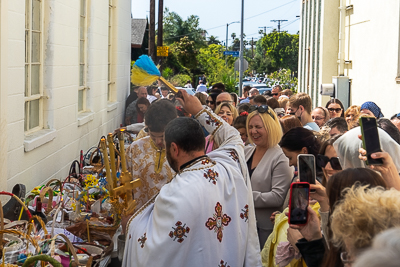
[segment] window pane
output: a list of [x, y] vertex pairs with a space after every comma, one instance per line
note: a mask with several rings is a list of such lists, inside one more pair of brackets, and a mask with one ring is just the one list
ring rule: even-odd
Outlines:
[[84, 64], [85, 63], [84, 60], [84, 41], [80, 41], [80, 64]]
[[81, 40], [84, 39], [84, 33], [85, 23], [85, 19], [84, 17], [80, 17], [80, 38]]
[[80, 67], [80, 78], [79, 82], [80, 80], [79, 84], [80, 86], [84, 86], [84, 65], [81, 64]]
[[31, 101], [30, 100], [29, 111], [29, 129], [35, 128], [35, 127], [39, 126], [39, 99]]
[[28, 96], [29, 96], [29, 65], [25, 65], [25, 97]]
[[86, 15], [86, 0], [80, 0], [81, 2], [81, 15], [84, 16]]
[[32, 29], [40, 31], [40, 25], [41, 11], [41, 7], [40, 0], [32, 0]]
[[84, 93], [83, 91], [85, 90], [79, 90], [78, 93], [78, 111], [83, 111], [83, 99]]
[[24, 127], [24, 131], [27, 131], [28, 129], [27, 125], [28, 123], [29, 114], [28, 112], [29, 102], [25, 102], [25, 116]]
[[39, 88], [40, 82], [40, 65], [33, 65], [32, 63], [31, 68], [31, 95], [39, 94], [40, 92], [40, 86]]
[[39, 63], [40, 61], [40, 33], [34, 32], [32, 32], [32, 57], [31, 62], [35, 62]]
[[29, 35], [29, 31], [25, 31], [25, 63], [29, 63], [30, 48], [29, 43], [30, 45]]
[[29, 28], [30, 14], [29, 7], [31, 6], [29, 5], [30, 1], [29, 0], [25, 0], [25, 28], [27, 29]]

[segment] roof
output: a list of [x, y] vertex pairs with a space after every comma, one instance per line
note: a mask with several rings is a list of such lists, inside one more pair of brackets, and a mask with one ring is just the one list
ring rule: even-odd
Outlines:
[[140, 48], [142, 45], [144, 36], [146, 31], [147, 23], [147, 19], [131, 19], [131, 46], [134, 47]]

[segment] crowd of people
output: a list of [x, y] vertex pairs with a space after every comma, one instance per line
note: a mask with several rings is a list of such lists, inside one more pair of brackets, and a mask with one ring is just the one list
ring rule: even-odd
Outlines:
[[[134, 179], [141, 178], [143, 187], [135, 189], [134, 196], [138, 203], [135, 215], [126, 217], [127, 234], [134, 236], [134, 243], [126, 248], [124, 260], [131, 261], [135, 256], [148, 263], [157, 261], [153, 256], [165, 249], [175, 255], [179, 251], [182, 258], [168, 261], [167, 256], [158, 262], [172, 266], [187, 266], [190, 260], [199, 260], [205, 266], [229, 266], [291, 266], [372, 266], [394, 266], [400, 259], [400, 248], [398, 238], [400, 234], [400, 202], [400, 156], [400, 113], [385, 119], [379, 106], [371, 101], [345, 108], [339, 99], [332, 98], [325, 105], [312, 109], [312, 98], [304, 92], [295, 94], [289, 89], [283, 90], [278, 84], [261, 96], [257, 89], [245, 86], [241, 97], [234, 93], [226, 92], [223, 83], [216, 83], [207, 93], [207, 87], [200, 84], [194, 97], [187, 94], [170, 96], [168, 89], [161, 88], [161, 95], [155, 87], [140, 87], [135, 89], [136, 99], [128, 99], [125, 117], [126, 129], [138, 135], [127, 151], [128, 168]], [[290, 185], [297, 180], [297, 157], [301, 154], [312, 154], [316, 160], [316, 184], [312, 184], [308, 209], [308, 222], [304, 225], [289, 225], [287, 220]], [[371, 155], [373, 159], [382, 158], [383, 165], [367, 165], [366, 151], [362, 147], [359, 117], [376, 117], [382, 151]], [[177, 220], [175, 214], [189, 213], [193, 220], [201, 217], [210, 199], [217, 201], [215, 212], [202, 227], [217, 232], [217, 240], [215, 244], [208, 240], [208, 236], [196, 231], [197, 223], [188, 218]], [[196, 173], [202, 178], [196, 187], [183, 179], [193, 165], [198, 167], [191, 172]], [[177, 240], [193, 247], [189, 249], [175, 248], [162, 238]], [[229, 212], [236, 212], [249, 223], [245, 228], [235, 221], [235, 217]], [[183, 187], [191, 187], [188, 200], [173, 190], [190, 190]], [[219, 189], [201, 189], [209, 183], [220, 186], [219, 181], [224, 182]], [[178, 221], [174, 227], [165, 229], [165, 221], [172, 219]], [[183, 199], [192, 206], [183, 208], [176, 203]], [[149, 244], [145, 256], [141, 255], [145, 238]], [[224, 249], [219, 247], [223, 239], [230, 241]], [[250, 197], [252, 203], [247, 203], [244, 209], [239, 205]], [[191, 235], [197, 236], [197, 241], [187, 241]], [[234, 179], [234, 175], [239, 175], [244, 184]], [[164, 229], [170, 236], [164, 237], [160, 234]], [[221, 257], [216, 265], [210, 261]], [[203, 169], [208, 163], [215, 167]], [[202, 253], [219, 254], [214, 257]], [[229, 247], [235, 252], [224, 252]], [[142, 232], [138, 233], [132, 228], [139, 228]], [[235, 159], [237, 163], [231, 163], [228, 159]], [[254, 232], [259, 238], [254, 242]]]

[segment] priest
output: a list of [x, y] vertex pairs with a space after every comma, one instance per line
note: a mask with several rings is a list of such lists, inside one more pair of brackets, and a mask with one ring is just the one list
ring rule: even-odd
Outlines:
[[[188, 94], [184, 90], [180, 90], [181, 98], [178, 98], [185, 110], [195, 115], [196, 120], [189, 118], [178, 118], [171, 121], [165, 129], [165, 143], [168, 163], [176, 173], [172, 181], [161, 188], [160, 192], [139, 209], [129, 220], [126, 232], [126, 244], [122, 266], [261, 266], [260, 251], [256, 228], [254, 209], [251, 186], [244, 158], [243, 143], [238, 132], [210, 110], [203, 107], [197, 98]], [[207, 155], [204, 154], [205, 141], [203, 131], [200, 124], [204, 126], [208, 132], [213, 134], [221, 146]]]

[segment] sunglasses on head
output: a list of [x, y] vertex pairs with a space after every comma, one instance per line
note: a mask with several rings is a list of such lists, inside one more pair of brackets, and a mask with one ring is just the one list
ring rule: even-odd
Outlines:
[[274, 116], [273, 116], [269, 110], [269, 109], [268, 105], [262, 105], [260, 106], [252, 106], [250, 107], [248, 113], [249, 111], [249, 114], [255, 111], [257, 111], [261, 114], [262, 113], [267, 113], [275, 120]]
[[339, 113], [342, 109], [340, 108], [328, 108], [328, 111], [331, 112]]
[[212, 104], [212, 105], [216, 102], [212, 101], [206, 100], [206, 104]]
[[342, 170], [342, 168], [339, 161], [339, 158], [337, 157], [327, 158], [329, 157], [319, 154], [318, 153], [317, 160], [317, 165], [322, 168], [325, 168], [329, 161], [333, 170]]

